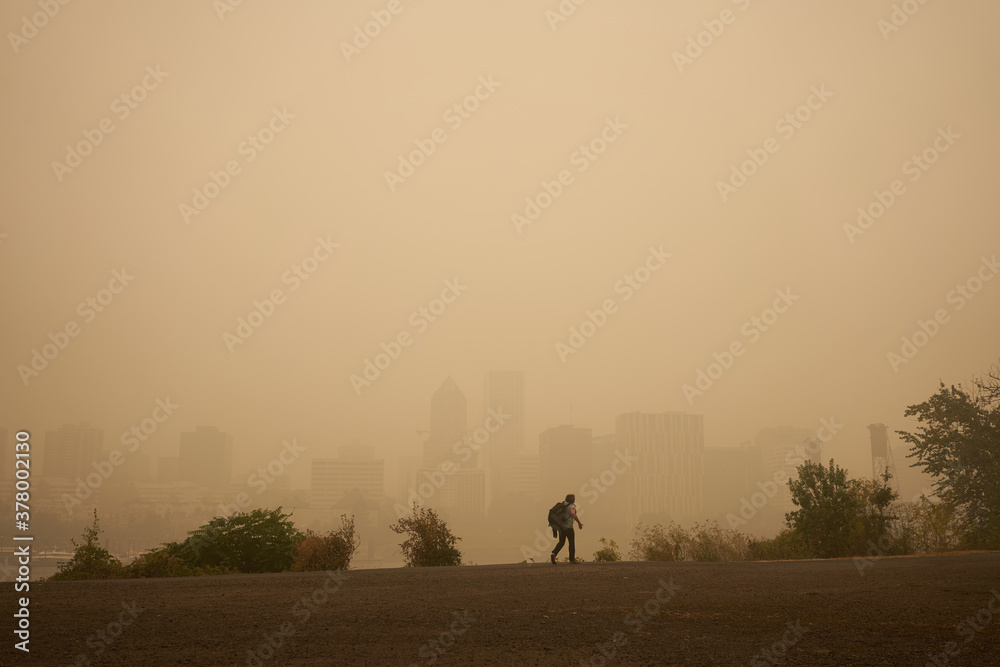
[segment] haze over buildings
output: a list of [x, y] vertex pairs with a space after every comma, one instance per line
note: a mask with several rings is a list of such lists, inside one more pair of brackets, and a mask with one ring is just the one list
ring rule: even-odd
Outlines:
[[[834, 460], [859, 478], [872, 476], [869, 424], [885, 423], [904, 497], [924, 487], [894, 433], [915, 427], [904, 411], [945, 384], [966, 383], [1000, 356], [1000, 236], [994, 196], [1000, 140], [996, 36], [1000, 5], [984, 0], [926, 3], [897, 30], [883, 28], [894, 2], [586, 3], [553, 24], [545, 2], [411, 3], [363, 49], [346, 50], [376, 7], [305, 0], [294, 6], [245, 2], [219, 17], [213, 3], [72, 3], [0, 62], [6, 89], [0, 235], [0, 307], [5, 315], [0, 360], [0, 423], [7, 431], [7, 460], [19, 428], [33, 432], [37, 472], [51, 488], [51, 507], [76, 521], [89, 505], [106, 504], [119, 524], [177, 537], [223, 505], [284, 504], [305, 524], [323, 528], [353, 507], [383, 529], [411, 493], [501, 545], [531, 540], [541, 509], [574, 490], [594, 529], [618, 530], [647, 516], [720, 519], [751, 502], [747, 530], [776, 531], [790, 499], [768, 485], [792, 471], [811, 437], [823, 440], [813, 459]], [[33, 4], [5, 3], [0, 21], [16, 34]], [[718, 35], [699, 38], [725, 7], [736, 18]], [[365, 544], [373, 555], [391, 535]]]

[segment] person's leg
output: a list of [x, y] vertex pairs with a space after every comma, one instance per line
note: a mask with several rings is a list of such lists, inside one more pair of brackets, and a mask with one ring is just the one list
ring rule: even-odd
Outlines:
[[555, 548], [552, 553], [553, 557], [558, 555], [558, 554], [567, 540], [567, 532], [564, 530], [559, 530], [559, 540]]
[[575, 530], [571, 529], [567, 531], [567, 535], [569, 548], [569, 558], [571, 562], [575, 561]]

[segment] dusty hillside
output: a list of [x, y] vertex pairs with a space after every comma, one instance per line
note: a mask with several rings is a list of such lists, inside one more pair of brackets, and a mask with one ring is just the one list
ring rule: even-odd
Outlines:
[[601, 665], [606, 652], [609, 665], [736, 664], [923, 665], [933, 653], [951, 665], [1000, 665], [1000, 554], [976, 554], [885, 559], [867, 563], [862, 574], [853, 560], [716, 564], [686, 563], [550, 564], [352, 571], [338, 578], [320, 574], [252, 575], [186, 579], [32, 584], [30, 658], [5, 651], [4, 664], [73, 665], [581, 665]]

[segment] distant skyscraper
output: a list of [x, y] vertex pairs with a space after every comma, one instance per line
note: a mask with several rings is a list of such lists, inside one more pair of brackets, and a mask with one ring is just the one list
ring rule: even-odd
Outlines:
[[643, 514], [663, 515], [679, 522], [699, 518], [702, 512], [704, 435], [703, 416], [678, 412], [667, 412], [658, 414], [633, 413], [620, 415], [616, 420], [616, 444], [620, 450], [637, 459], [626, 476], [627, 484], [626, 510], [630, 524], [635, 525]]
[[355, 488], [359, 490], [366, 501], [378, 503], [384, 495], [384, 459], [375, 459], [374, 448], [356, 445], [339, 447], [337, 458], [323, 458], [313, 459], [311, 469], [311, 491], [313, 508], [329, 508], [340, 502], [345, 496]]
[[178, 480], [178, 466], [179, 464], [178, 457], [169, 457], [158, 457], [157, 461], [156, 482], [160, 484], [175, 484]]
[[517, 466], [516, 459], [522, 452], [524, 445], [524, 371], [488, 371], [485, 378], [484, 397], [484, 414], [491, 409], [500, 410], [509, 416], [503, 426], [495, 433], [491, 434], [489, 441], [484, 447], [486, 468], [488, 473], [490, 503], [504, 496], [516, 493], [514, 477]]
[[411, 477], [405, 496], [406, 500], [400, 507], [408, 511], [414, 502], [419, 506], [433, 509], [441, 514], [446, 520], [459, 519], [474, 519], [483, 517], [485, 512], [486, 490], [485, 471], [481, 469], [460, 469], [456, 467], [446, 474], [439, 469], [421, 468], [415, 471]]
[[[431, 469], [437, 467], [447, 460], [455, 460], [455, 455], [453, 449], [456, 442], [460, 441], [467, 434], [467, 399], [450, 376], [449, 376], [432, 396], [430, 416], [430, 431], [424, 445], [423, 467]], [[473, 456], [464, 467], [472, 468], [476, 459]]]
[[707, 518], [717, 520], [729, 527], [725, 522], [727, 515], [732, 515], [742, 519], [740, 513], [742, 501], [760, 491], [759, 483], [765, 484], [760, 447], [748, 441], [734, 447], [705, 447], [704, 452], [704, 513]]
[[582, 485], [592, 476], [593, 440], [591, 429], [564, 425], [547, 429], [539, 435], [538, 491], [542, 497], [558, 498], [570, 493], [578, 493]]
[[46, 431], [42, 470], [47, 479], [57, 479], [74, 480], [78, 477], [84, 477], [95, 470], [91, 464], [99, 461], [103, 454], [103, 430], [92, 427], [88, 422], [77, 425], [65, 425], [54, 431]]
[[212, 426], [199, 426], [194, 432], [181, 432], [177, 476], [178, 481], [189, 482], [211, 489], [220, 490], [229, 490], [232, 477], [232, 457], [233, 437]]
[[[760, 450], [763, 477], [767, 480], [773, 480], [776, 472], [783, 471], [786, 478], [797, 479], [797, 467], [807, 460], [813, 460], [806, 448], [816, 431], [794, 427], [773, 427], [760, 429], [755, 439], [755, 444]], [[786, 482], [780, 484], [776, 494], [768, 503], [780, 516], [782, 522], [785, 513], [795, 510], [795, 506], [792, 502], [790, 490]], [[780, 524], [771, 528], [780, 528]]]

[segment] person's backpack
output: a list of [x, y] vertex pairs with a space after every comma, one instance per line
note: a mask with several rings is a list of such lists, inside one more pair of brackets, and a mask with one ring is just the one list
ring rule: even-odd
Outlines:
[[564, 527], [568, 513], [568, 502], [560, 501], [551, 508], [548, 513], [548, 525], [552, 527], [555, 533], [556, 528], [562, 529]]

